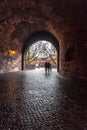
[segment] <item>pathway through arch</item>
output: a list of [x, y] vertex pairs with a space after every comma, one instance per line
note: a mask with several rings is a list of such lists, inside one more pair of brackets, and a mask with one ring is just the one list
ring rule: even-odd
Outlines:
[[86, 113], [87, 115], [87, 108], [86, 101], [87, 97], [86, 92], [87, 92], [86, 88], [86, 84], [82, 82], [76, 81], [72, 79], [65, 78], [61, 76], [57, 73], [55, 69], [53, 69], [51, 73], [46, 74], [43, 69], [35, 69], [37, 70], [23, 71], [8, 73], [0, 75], [0, 129], [3, 130], [82, 130], [82, 129], [86, 130], [87, 126]]

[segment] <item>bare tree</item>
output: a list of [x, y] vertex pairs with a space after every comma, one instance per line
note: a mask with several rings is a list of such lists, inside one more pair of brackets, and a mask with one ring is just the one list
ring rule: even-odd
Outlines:
[[28, 51], [26, 57], [27, 62], [30, 63], [40, 57], [50, 58], [53, 62], [55, 65], [56, 63], [56, 62], [53, 56], [53, 55], [56, 51], [55, 47], [50, 43], [46, 41], [38, 41], [38, 42], [31, 46]]

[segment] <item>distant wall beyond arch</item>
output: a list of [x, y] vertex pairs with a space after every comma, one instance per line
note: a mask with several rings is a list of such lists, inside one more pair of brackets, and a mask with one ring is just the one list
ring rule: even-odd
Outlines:
[[[29, 47], [33, 44], [38, 41], [43, 40], [50, 42], [54, 45], [58, 53], [59, 53], [59, 43], [55, 36], [53, 36], [50, 32], [44, 31], [38, 31], [40, 32], [36, 32], [32, 34], [27, 38], [29, 39], [26, 39], [25, 43], [24, 41], [24, 45], [22, 51], [22, 71], [24, 68], [24, 54]], [[58, 65], [57, 69], [59, 72], [59, 65]], [[58, 56], [58, 62], [59, 64], [59, 54]]]

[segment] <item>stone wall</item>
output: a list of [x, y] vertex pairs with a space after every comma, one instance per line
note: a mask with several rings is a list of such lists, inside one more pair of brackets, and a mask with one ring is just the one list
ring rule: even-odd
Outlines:
[[[60, 50], [60, 73], [63, 75], [70, 77], [85, 79], [87, 80], [87, 68], [86, 70], [87, 66], [87, 50], [86, 41], [82, 40], [84, 41], [81, 40], [80, 42], [81, 35], [77, 40], [77, 42], [71, 39], [71, 42], [70, 40], [70, 36], [68, 40], [68, 37], [67, 40], [62, 41], [62, 46]], [[79, 41], [79, 45], [78, 43]]]
[[21, 70], [21, 56], [17, 56], [19, 57], [9, 57], [11, 58], [5, 57], [3, 60], [2, 58], [3, 62], [1, 62], [0, 67], [0, 73], [5, 73], [10, 72], [17, 71]]

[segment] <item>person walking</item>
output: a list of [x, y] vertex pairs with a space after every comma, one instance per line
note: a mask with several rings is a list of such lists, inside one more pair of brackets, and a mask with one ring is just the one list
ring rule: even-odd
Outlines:
[[52, 63], [48, 62], [48, 72], [50, 72], [51, 68], [51, 64]]
[[47, 73], [48, 72], [49, 73], [51, 66], [50, 62], [46, 61], [44, 65], [45, 67], [45, 72]]
[[45, 72], [47, 73], [48, 66], [48, 62], [46, 61], [44, 65], [45, 67]]

